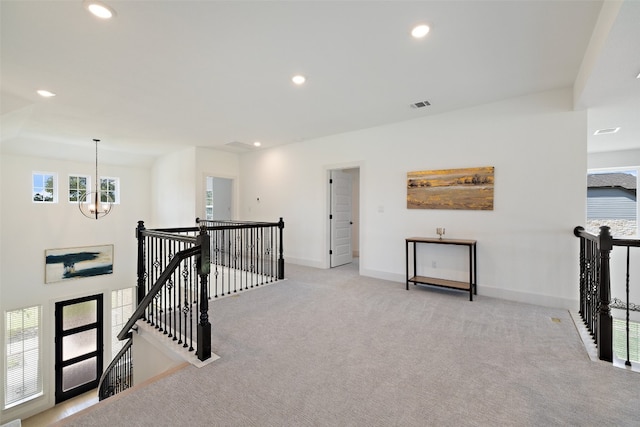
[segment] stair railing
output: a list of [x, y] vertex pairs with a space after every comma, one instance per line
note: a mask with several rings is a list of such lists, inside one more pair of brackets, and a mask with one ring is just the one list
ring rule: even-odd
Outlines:
[[[199, 360], [204, 361], [211, 357], [211, 326], [208, 319], [208, 277], [210, 270], [210, 238], [205, 227], [200, 227], [198, 235], [193, 236], [157, 230], [147, 230], [141, 220], [137, 227], [138, 251], [143, 257], [138, 259], [138, 306], [118, 336], [120, 341], [139, 319], [144, 319], [158, 330], [189, 351], [194, 351], [194, 321], [197, 321], [196, 336], [196, 354]], [[199, 314], [199, 318], [194, 318], [194, 313]]]
[[269, 222], [252, 222], [209, 220], [195, 219], [198, 224], [205, 227], [210, 235], [211, 246], [210, 250], [211, 258], [210, 295], [215, 298], [227, 295], [284, 279], [283, 233], [284, 223], [281, 217], [277, 223]]
[[100, 378], [98, 390], [98, 397], [100, 401], [112, 396], [133, 386], [133, 368], [132, 345], [133, 340], [130, 332], [126, 342], [105, 370]]
[[[119, 341], [128, 340], [104, 372], [99, 383], [99, 400], [104, 399], [133, 386], [132, 330], [139, 319], [145, 319], [152, 325], [190, 351], [194, 351], [194, 322], [193, 311], [199, 312], [196, 330], [196, 354], [199, 360], [203, 361], [211, 358], [211, 327], [208, 317], [208, 288], [207, 281], [210, 268], [209, 252], [210, 248], [209, 236], [203, 226], [196, 237], [145, 229], [141, 220], [136, 230], [138, 241], [138, 286], [142, 285], [144, 295], [138, 301], [137, 307], [118, 335]], [[148, 244], [160, 249], [155, 257], [153, 251], [151, 258], [146, 255], [145, 248]], [[145, 269], [145, 262], [149, 258], [153, 264], [153, 270], [150, 277]], [[145, 284], [149, 278], [153, 280], [153, 285], [147, 288]], [[190, 270], [194, 270], [197, 274], [195, 281]], [[138, 298], [141, 295], [139, 287]]]
[[[582, 227], [578, 226], [574, 230], [574, 235], [580, 239], [580, 307], [579, 311], [582, 319], [597, 345], [598, 359], [613, 362], [614, 353], [613, 342], [613, 319], [611, 313], [611, 308], [625, 311], [626, 349], [626, 355], [625, 365], [631, 366], [630, 346], [630, 311], [640, 312], [640, 305], [629, 302], [630, 294], [630, 247], [640, 247], [640, 239], [620, 239], [612, 237], [609, 226], [601, 226], [599, 234], [595, 235], [588, 232]], [[611, 297], [611, 276], [610, 253], [616, 247], [626, 247], [626, 261], [625, 300]]]
[[610, 253], [612, 249], [612, 239], [608, 226], [601, 226], [599, 237], [587, 232], [581, 227], [576, 227], [573, 234], [580, 239], [580, 314], [587, 328], [593, 337], [598, 349], [598, 359], [613, 362], [612, 339], [612, 320], [610, 306]]
[[[213, 294], [215, 298], [284, 279], [283, 235], [284, 223], [281, 217], [277, 223], [196, 220], [198, 227], [193, 227], [149, 230], [145, 228], [143, 221], [139, 221], [136, 230], [138, 245], [137, 284], [137, 307], [118, 335], [119, 340], [128, 339], [137, 321], [143, 319], [158, 331], [190, 352], [194, 350], [199, 360], [203, 361], [211, 358], [211, 326], [208, 313], [212, 282], [214, 287]], [[131, 367], [131, 340], [124, 345], [127, 349], [120, 352], [104, 373], [99, 386], [104, 398], [131, 386], [133, 378], [131, 370], [125, 375], [122, 370], [124, 365]]]

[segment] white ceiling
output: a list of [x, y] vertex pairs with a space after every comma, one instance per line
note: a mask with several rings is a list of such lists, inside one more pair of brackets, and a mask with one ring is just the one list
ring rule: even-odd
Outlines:
[[[203, 1], [107, 1], [118, 13], [111, 21], [102, 21], [87, 13], [81, 0], [1, 1], [1, 143], [3, 152], [90, 160], [94, 149], [92, 139], [101, 138], [101, 158], [113, 163], [141, 164], [155, 156], [187, 146], [205, 146], [237, 151], [224, 143], [260, 141], [268, 147], [474, 106], [524, 94], [571, 86], [577, 78], [603, 3], [599, 1], [483, 1]], [[591, 152], [640, 146], [640, 78], [640, 2], [628, 0], [621, 6], [614, 24], [595, 44], [597, 53], [578, 98], [580, 108], [589, 107], [589, 128], [622, 126], [620, 133], [589, 141]], [[424, 40], [414, 40], [408, 35], [412, 25], [427, 22], [433, 28]], [[307, 83], [299, 88], [289, 81], [296, 72], [307, 76]], [[36, 95], [36, 89], [48, 89], [58, 95], [47, 100]], [[408, 104], [427, 99], [432, 106], [413, 110]]]

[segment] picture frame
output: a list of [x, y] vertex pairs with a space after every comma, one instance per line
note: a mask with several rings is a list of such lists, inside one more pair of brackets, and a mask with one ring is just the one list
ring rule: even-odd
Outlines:
[[407, 173], [407, 209], [440, 209], [463, 210], [493, 210], [494, 202], [494, 166], [436, 170], [430, 170], [411, 172]]
[[52, 283], [114, 273], [113, 272], [114, 246], [113, 244], [53, 249], [45, 249], [45, 283]]

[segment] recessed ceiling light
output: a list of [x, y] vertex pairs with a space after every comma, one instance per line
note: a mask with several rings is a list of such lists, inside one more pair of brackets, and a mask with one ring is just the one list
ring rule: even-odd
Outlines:
[[638, 79], [640, 79], [640, 73], [637, 73], [639, 74], [635, 77]]
[[425, 24], [421, 24], [414, 27], [411, 31], [411, 33], [412, 37], [417, 38], [422, 38], [426, 36], [429, 32], [430, 30], [429, 26]]
[[297, 85], [301, 85], [305, 83], [306, 79], [305, 76], [301, 75], [296, 75], [292, 77], [292, 82]]
[[620, 127], [615, 127], [617, 128], [610, 128], [600, 129], [596, 131], [595, 131], [594, 135], [598, 135], [609, 134], [617, 133], [620, 129]]
[[40, 89], [42, 90], [37, 90], [37, 93], [41, 96], [47, 98], [56, 96], [56, 94], [47, 90], [44, 90]]
[[260, 141], [256, 141], [252, 144], [256, 147], [260, 147], [261, 146], [261, 142]]
[[91, 13], [95, 16], [102, 19], [109, 19], [115, 16], [115, 10], [109, 6], [99, 1], [95, 0], [85, 0], [84, 4], [87, 9]]

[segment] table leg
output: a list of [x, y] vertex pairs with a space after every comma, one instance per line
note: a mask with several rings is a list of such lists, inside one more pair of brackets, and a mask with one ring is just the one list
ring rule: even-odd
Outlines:
[[476, 244], [474, 244], [473, 247], [473, 251], [474, 271], [474, 277], [473, 275], [474, 281], [474, 294], [478, 295], [477, 294], [477, 263], [476, 248]]
[[474, 290], [473, 281], [473, 266], [472, 245], [469, 245], [469, 295], [470, 301], [473, 301], [473, 288]]
[[409, 243], [407, 240], [405, 243], [405, 257], [406, 277], [406, 290], [409, 290]]

